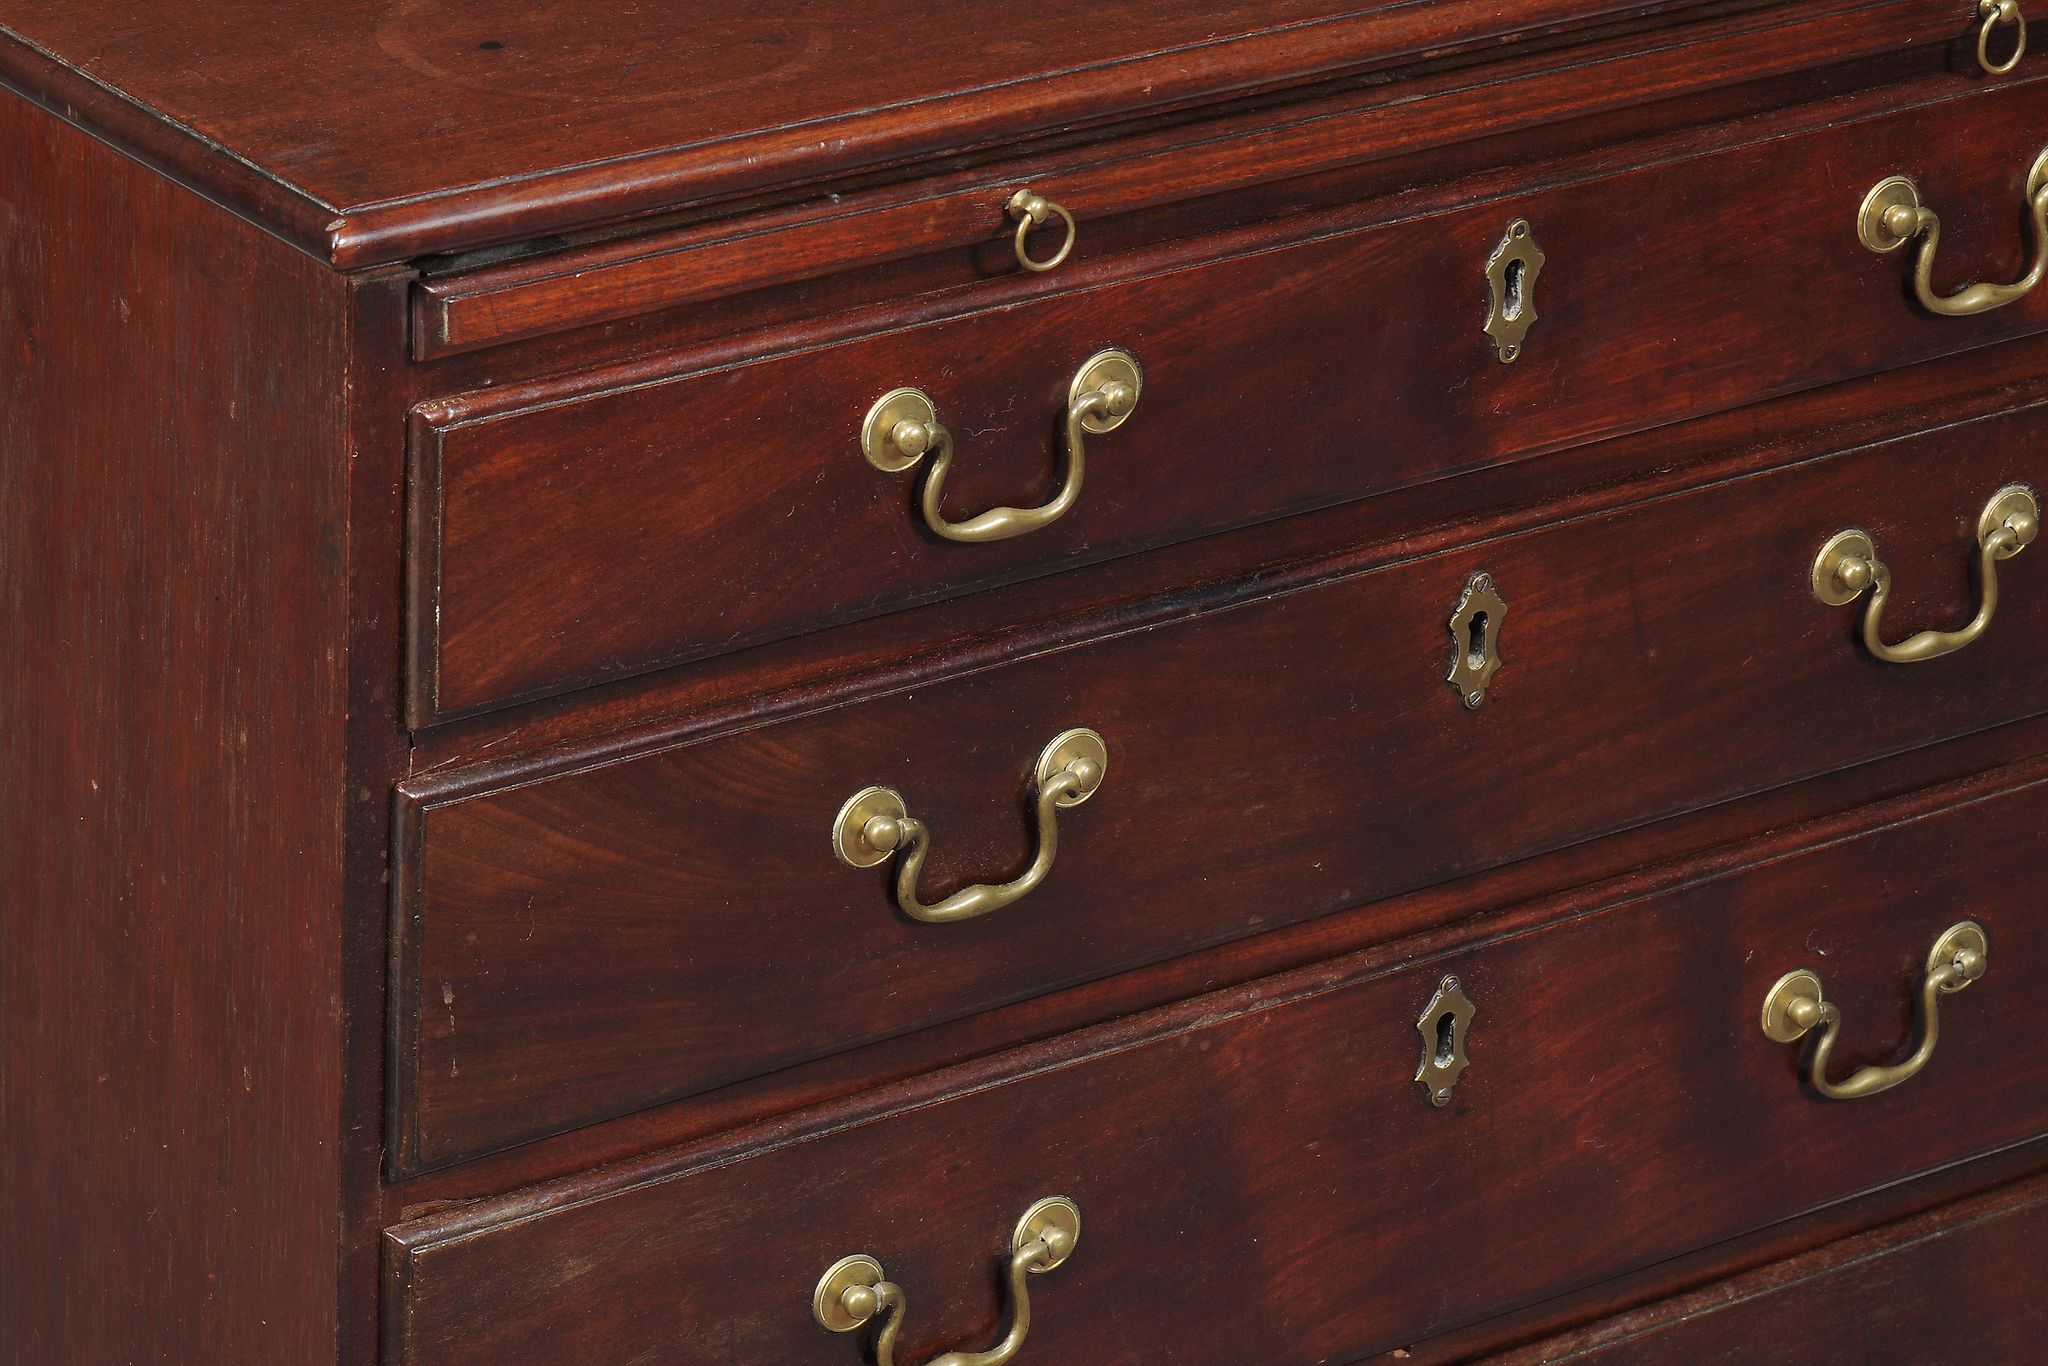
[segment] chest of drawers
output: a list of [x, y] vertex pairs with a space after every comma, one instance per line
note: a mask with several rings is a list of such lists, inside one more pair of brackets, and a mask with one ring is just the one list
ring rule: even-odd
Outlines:
[[2048, 556], [2034, 549], [2048, 455], [2048, 92], [2017, 6], [1992, 0], [1441, 4], [649, 5], [0, 1], [0, 1362], [937, 1366], [1782, 1360], [2026, 1362], [2041, 1340], [2048, 1089], [2040, 862], [2048, 828]]

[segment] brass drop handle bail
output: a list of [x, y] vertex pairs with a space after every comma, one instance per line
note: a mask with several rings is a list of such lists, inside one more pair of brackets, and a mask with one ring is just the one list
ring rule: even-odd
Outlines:
[[1891, 646], [1882, 640], [1882, 618], [1891, 586], [1890, 571], [1877, 557], [1873, 541], [1866, 532], [1853, 528], [1836, 533], [1822, 548], [1813, 565], [1811, 579], [1814, 594], [1829, 606], [1842, 606], [1869, 592], [1862, 623], [1862, 641], [1873, 656], [1890, 663], [1913, 663], [1935, 659], [1960, 649], [1980, 637], [1992, 621], [1998, 602], [1997, 562], [2014, 557], [2037, 537], [2040, 510], [2033, 492], [2022, 485], [2009, 485], [1994, 495], [1980, 516], [1978, 529], [1979, 607], [1971, 621], [1956, 631], [1926, 630]]
[[[1035, 273], [1051, 271], [1066, 261], [1074, 248], [1078, 235], [1076, 221], [1067, 209], [1026, 187], [1018, 190], [1007, 201], [1006, 212], [1016, 223], [1013, 244], [1016, 259], [1025, 270]], [[1044, 226], [1056, 216], [1064, 226], [1063, 242], [1052, 256], [1043, 259], [1033, 258], [1027, 243], [1034, 229]]]
[[895, 899], [903, 914], [923, 923], [945, 923], [976, 918], [1016, 902], [1046, 880], [1058, 852], [1058, 810], [1078, 806], [1094, 794], [1105, 777], [1108, 755], [1105, 741], [1093, 730], [1078, 727], [1053, 738], [1038, 759], [1033, 801], [1038, 844], [1032, 862], [1022, 875], [1004, 884], [973, 884], [930, 906], [919, 901], [917, 887], [930, 844], [930, 832], [924, 823], [909, 815], [901, 794], [881, 785], [862, 789], [843, 804], [833, 826], [834, 847], [839, 858], [851, 867], [868, 868], [896, 856]]
[[[2025, 54], [2027, 42], [2027, 24], [2017, 0], [1980, 0], [1979, 11], [1981, 18], [1976, 47], [1977, 59], [1982, 70], [1990, 75], [2004, 75], [2014, 70]], [[2015, 26], [2014, 46], [2008, 57], [2001, 62], [1993, 62], [1989, 50], [1991, 37], [1997, 29], [2008, 25]]]
[[1807, 968], [1794, 971], [1777, 980], [1765, 999], [1761, 1021], [1766, 1035], [1775, 1042], [1792, 1044], [1818, 1025], [1823, 1029], [1811, 1059], [1810, 1080], [1815, 1089], [1826, 1098], [1844, 1100], [1863, 1098], [1893, 1088], [1917, 1074], [1932, 1057], [1939, 1039], [1939, 997], [1961, 991], [1984, 975], [1988, 961], [1988, 943], [1983, 928], [1974, 921], [1962, 921], [1943, 932], [1931, 949], [1919, 997], [1922, 1037], [1910, 1058], [1891, 1066], [1866, 1066], [1838, 1083], [1827, 1080], [1827, 1067], [1843, 1019], [1837, 1006], [1826, 1000], [1819, 976]]
[[2009, 284], [1974, 283], [1944, 297], [1933, 290], [1932, 274], [1941, 234], [1940, 216], [1922, 203], [1916, 185], [1904, 176], [1892, 176], [1878, 182], [1867, 194], [1858, 215], [1859, 238], [1872, 252], [1889, 253], [1916, 237], [1921, 239], [1913, 270], [1913, 288], [1922, 307], [1940, 316], [1967, 316], [1987, 312], [2014, 303], [2031, 292], [2048, 271], [2048, 148], [2044, 148], [2032, 165], [2024, 186], [2033, 247], [2032, 263], [2023, 278]]
[[[1001, 1366], [1015, 1359], [1031, 1328], [1031, 1305], [1026, 1278], [1056, 1269], [1070, 1257], [1078, 1240], [1081, 1219], [1076, 1204], [1063, 1197], [1050, 1197], [1034, 1203], [1012, 1232], [1006, 1277], [1010, 1306], [1010, 1327], [996, 1347], [980, 1352], [949, 1352], [931, 1360], [926, 1366]], [[883, 1315], [887, 1316], [874, 1342], [874, 1366], [897, 1366], [895, 1350], [906, 1312], [904, 1290], [886, 1279], [882, 1266], [872, 1257], [857, 1255], [841, 1259], [826, 1272], [814, 1290], [813, 1310], [817, 1323], [832, 1332], [849, 1332]]]
[[1080, 496], [1085, 470], [1085, 438], [1113, 431], [1125, 422], [1137, 405], [1143, 386], [1142, 371], [1130, 353], [1112, 347], [1094, 354], [1079, 368], [1070, 385], [1065, 418], [1065, 464], [1057, 494], [1048, 502], [1035, 508], [996, 507], [959, 523], [947, 519], [940, 508], [954, 452], [953, 437], [939, 421], [933, 400], [916, 388], [900, 388], [883, 395], [868, 411], [860, 443], [871, 466], [890, 474], [925, 463], [919, 506], [925, 523], [937, 535], [956, 542], [986, 542], [1006, 539], [1047, 526], [1071, 510]]

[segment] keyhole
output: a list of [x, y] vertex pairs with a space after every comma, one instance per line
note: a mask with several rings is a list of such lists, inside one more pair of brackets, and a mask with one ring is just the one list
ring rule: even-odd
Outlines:
[[1504, 279], [1505, 296], [1502, 312], [1503, 318], [1511, 322], [1520, 318], [1524, 307], [1524, 280], [1526, 263], [1518, 258], [1509, 260], [1505, 268]]
[[1486, 659], [1486, 641], [1488, 626], [1488, 614], [1483, 611], [1474, 613], [1468, 624], [1468, 645], [1467, 666], [1476, 669], [1483, 667]]
[[1435, 1058], [1436, 1066], [1448, 1067], [1455, 1061], [1457, 1020], [1456, 1014], [1446, 1012], [1439, 1017], [1436, 1026], [1437, 1040]]

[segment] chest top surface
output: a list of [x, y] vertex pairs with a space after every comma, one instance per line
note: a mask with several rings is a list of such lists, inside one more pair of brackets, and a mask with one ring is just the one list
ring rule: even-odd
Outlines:
[[1272, 91], [1659, 9], [1684, 10], [1697, 0], [1625, 5], [1608, 0], [1429, 0], [1369, 5], [1328, 0], [1151, 0], [1113, 8], [1072, 0], [1017, 5], [984, 0], [559, 0], [543, 5], [501, 0], [189, 0], [170, 6], [149, 0], [0, 0], [0, 78], [345, 268], [517, 240], [801, 183], [910, 166]]

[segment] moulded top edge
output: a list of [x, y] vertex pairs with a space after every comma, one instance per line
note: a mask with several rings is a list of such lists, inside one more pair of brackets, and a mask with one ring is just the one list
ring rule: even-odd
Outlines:
[[1395, 64], [1704, 3], [1678, 0], [1647, 6], [1614, 0], [1417, 0], [1367, 5], [1330, 0], [1177, 0], [1108, 11], [1082, 1], [948, 7], [943, 25], [908, 0], [814, 0], [801, 6], [763, 6], [750, 0], [639, 7], [629, 21], [601, 0], [561, 0], [544, 8], [498, 0], [344, 0], [282, 7], [263, 0], [193, 0], [171, 7], [144, 0], [0, 0], [0, 80], [341, 268], [353, 269], [515, 242], [818, 181], [931, 162], [1231, 99], [1280, 91]]

